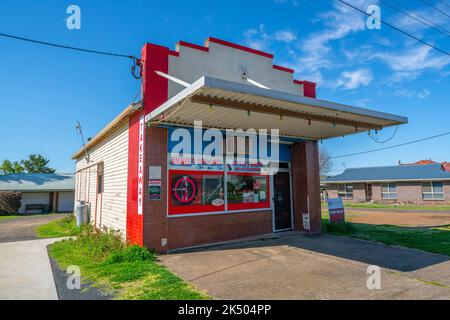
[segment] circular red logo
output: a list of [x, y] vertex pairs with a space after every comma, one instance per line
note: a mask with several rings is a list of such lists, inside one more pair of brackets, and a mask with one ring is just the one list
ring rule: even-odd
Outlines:
[[175, 181], [173, 190], [173, 195], [178, 202], [183, 205], [187, 205], [191, 204], [194, 200], [197, 192], [197, 187], [196, 183], [192, 177], [188, 176], [183, 176], [176, 179]]

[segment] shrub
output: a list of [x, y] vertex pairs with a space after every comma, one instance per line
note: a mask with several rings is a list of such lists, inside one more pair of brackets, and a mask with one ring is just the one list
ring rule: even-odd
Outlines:
[[89, 224], [87, 225], [83, 225], [81, 228], [76, 241], [79, 242], [80, 245], [88, 248], [91, 256], [98, 261], [102, 261], [108, 257], [112, 252], [125, 250], [126, 244], [123, 240], [121, 233], [117, 231], [104, 229], [105, 230], [98, 230]]
[[140, 246], [135, 245], [129, 246], [122, 250], [117, 250], [112, 252], [104, 262], [108, 264], [115, 263], [127, 262], [150, 261], [156, 261], [156, 253], [152, 252], [145, 248], [141, 248]]
[[0, 215], [14, 215], [18, 213], [19, 209], [21, 206], [22, 194], [19, 192], [0, 192]]

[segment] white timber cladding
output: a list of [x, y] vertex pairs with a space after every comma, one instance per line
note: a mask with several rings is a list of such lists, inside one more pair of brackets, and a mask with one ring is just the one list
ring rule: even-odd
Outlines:
[[[100, 143], [88, 151], [89, 157], [89, 162], [87, 162], [84, 154], [77, 159], [76, 166], [77, 173], [76, 178], [76, 202], [85, 201], [90, 204], [91, 218], [91, 222], [96, 224], [97, 227], [120, 231], [125, 237], [126, 233], [126, 227], [128, 164], [128, 124], [126, 123], [111, 133]], [[97, 196], [97, 165], [103, 162], [103, 191], [101, 195]]]
[[[261, 84], [273, 90], [280, 91], [303, 96], [303, 86], [297, 84], [293, 82], [294, 78], [292, 73], [279, 70], [273, 68], [273, 59], [226, 46], [209, 41], [209, 52], [203, 51], [180, 45], [179, 48], [179, 56], [169, 56], [169, 75], [192, 84], [202, 76], [206, 76], [245, 84], [249, 83], [241, 77], [244, 69], [248, 78]], [[178, 84], [169, 80], [169, 99], [182, 91], [185, 87]]]

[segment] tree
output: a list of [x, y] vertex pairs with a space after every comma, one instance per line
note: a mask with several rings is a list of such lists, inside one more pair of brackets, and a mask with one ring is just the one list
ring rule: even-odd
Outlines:
[[0, 192], [0, 216], [3, 215], [13, 215], [17, 214], [21, 205], [22, 194], [19, 192]]
[[331, 155], [325, 149], [321, 149], [319, 152], [319, 160], [320, 174], [321, 176], [325, 176], [329, 175], [333, 168], [333, 163], [331, 159]]
[[23, 173], [25, 170], [21, 165], [20, 163], [16, 161], [12, 162], [6, 159], [5, 159], [0, 166], [0, 174], [4, 174], [4, 175], [8, 174], [12, 174]]
[[31, 154], [28, 158], [27, 160], [21, 160], [20, 163], [26, 171], [26, 172], [31, 173], [54, 173], [56, 170], [47, 166], [50, 161], [50, 160], [38, 154]]

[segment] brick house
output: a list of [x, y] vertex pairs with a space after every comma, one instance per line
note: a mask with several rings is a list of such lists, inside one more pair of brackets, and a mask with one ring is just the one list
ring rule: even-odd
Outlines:
[[328, 178], [323, 181], [326, 186], [328, 197], [333, 198], [340, 197], [349, 202], [386, 202], [420, 204], [434, 204], [450, 203], [450, 172], [444, 169], [444, 165], [439, 163], [421, 164], [425, 162], [419, 162], [418, 164], [400, 165], [395, 166], [360, 168], [348, 169], [340, 175]]
[[[273, 64], [274, 55], [218, 39], [208, 38], [204, 46], [179, 41], [175, 51], [159, 45], [146, 44], [142, 51], [142, 58], [137, 62], [141, 69], [142, 101], [129, 106], [86, 145], [72, 156], [76, 163], [76, 201], [90, 204], [91, 220], [97, 227], [119, 230], [129, 241], [161, 252], [288, 230], [296, 230], [313, 234], [321, 233], [321, 207], [318, 141], [339, 136], [359, 133], [407, 123], [408, 118], [317, 99], [315, 83], [294, 79], [294, 70]], [[212, 131], [206, 129], [216, 129], [227, 137], [212, 138], [224, 147], [227, 160], [210, 163], [196, 162], [209, 147], [204, 138]], [[264, 142], [261, 137], [250, 137], [250, 130], [271, 132], [271, 137]], [[246, 138], [245, 150], [235, 150], [234, 139]], [[184, 157], [178, 157], [176, 150], [181, 141], [188, 143], [183, 149]], [[272, 175], [265, 169], [273, 163], [280, 169]], [[244, 162], [228, 161], [228, 155], [244, 158]], [[269, 143], [266, 156], [261, 156], [261, 149]], [[180, 133], [187, 133], [193, 140], [181, 138]], [[278, 138], [273, 135], [273, 129], [279, 130]], [[196, 137], [203, 139], [197, 146]], [[228, 136], [229, 129], [237, 131]], [[247, 133], [236, 133], [241, 129]]]

